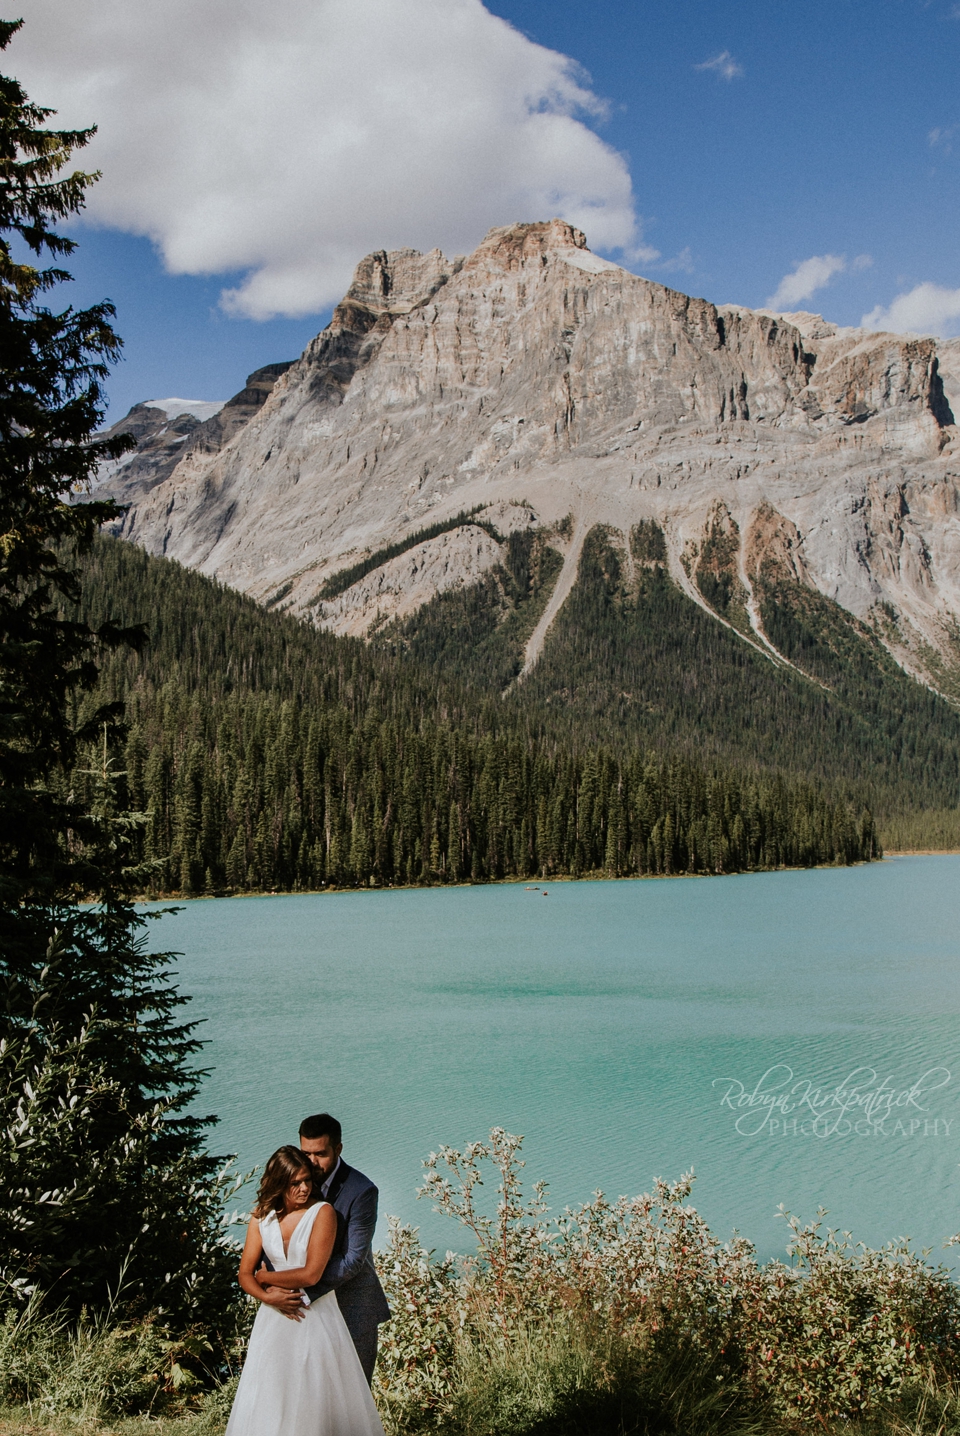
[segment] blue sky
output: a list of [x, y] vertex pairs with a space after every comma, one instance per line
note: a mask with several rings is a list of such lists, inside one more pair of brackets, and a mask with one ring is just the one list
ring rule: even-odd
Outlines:
[[[127, 355], [110, 384], [113, 417], [146, 397], [226, 398], [258, 364], [294, 357], [323, 325], [354, 261], [379, 244], [470, 248], [489, 225], [565, 212], [582, 222], [592, 246], [651, 278], [712, 300], [761, 306], [779, 293], [780, 307], [813, 309], [840, 323], [960, 332], [960, 4], [953, 0], [700, 0], [489, 0], [393, 0], [296, 0], [205, 0], [211, 27], [177, 31], [177, 0], [156, 0], [154, 33], [140, 35], [112, 0], [99, 0], [89, 74], [98, 74], [104, 51], [115, 67], [111, 78], [78, 84], [85, 63], [81, 37], [59, 32], [84, 23], [89, 0], [27, 0], [25, 34], [12, 45], [5, 66], [72, 123], [100, 119], [104, 179], [91, 222], [78, 226], [72, 299], [113, 298]], [[240, 130], [229, 106], [254, 107], [262, 95], [261, 132], [278, 116], [262, 157], [253, 138], [240, 136], [248, 157], [210, 209], [210, 183]], [[253, 40], [236, 64], [219, 70], [224, 18], [242, 13]], [[257, 75], [258, 39], [279, 12], [286, 27], [284, 52], [263, 51], [263, 76]], [[395, 20], [411, 38], [410, 55], [394, 39], [377, 63], [376, 40]], [[315, 178], [336, 144], [352, 146], [350, 163]], [[338, 73], [352, 69], [349, 92], [320, 66], [325, 52]], [[201, 77], [185, 73], [186, 41], [204, 63]], [[304, 132], [310, 145], [290, 156], [285, 136]], [[372, 45], [375, 53], [368, 70], [347, 63]], [[375, 133], [363, 139], [361, 118], [374, 113]], [[298, 268], [298, 235], [314, 267]], [[298, 95], [283, 129], [286, 88]], [[233, 222], [248, 246], [225, 236]], [[546, 55], [569, 56], [577, 71]]]
[[[709, 299], [759, 305], [775, 291], [782, 276], [811, 254], [871, 254], [873, 266], [834, 282], [822, 296], [833, 319], [853, 324], [876, 304], [887, 304], [899, 289], [926, 280], [950, 286], [960, 285], [960, 5], [943, 0], [807, 0], [802, 4], [773, 0], [603, 4], [529, 3], [492, 6], [542, 42], [571, 52], [591, 71], [596, 89], [611, 98], [611, 118], [601, 133], [628, 156], [639, 208], [649, 219], [646, 236], [667, 255], [690, 248], [694, 267], [687, 279]], [[727, 51], [743, 71], [730, 79], [695, 67]], [[934, 129], [943, 137], [939, 146], [929, 140]]]

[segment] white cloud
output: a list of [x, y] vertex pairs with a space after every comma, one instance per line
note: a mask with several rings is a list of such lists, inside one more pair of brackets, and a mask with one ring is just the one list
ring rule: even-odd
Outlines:
[[908, 292], [897, 296], [888, 307], [877, 306], [860, 320], [862, 327], [874, 330], [884, 330], [896, 333], [918, 333], [949, 337], [960, 333], [960, 288], [951, 290], [931, 283], [921, 283]]
[[[847, 268], [844, 256], [827, 255], [814, 256], [800, 263], [796, 269], [782, 279], [775, 293], [767, 300], [767, 307], [776, 311], [793, 311], [799, 303], [812, 297], [815, 292], [829, 283], [834, 274], [842, 272]], [[863, 267], [863, 260], [869, 261], [869, 256], [860, 256], [856, 267]]]
[[100, 125], [83, 164], [104, 171], [87, 204], [94, 221], [153, 239], [172, 273], [240, 275], [222, 297], [230, 312], [255, 318], [316, 312], [341, 296], [358, 259], [375, 248], [440, 246], [449, 254], [471, 250], [491, 225], [560, 215], [582, 228], [595, 248], [628, 250], [639, 242], [627, 162], [584, 123], [604, 108], [572, 61], [531, 41], [473, 0], [90, 0], [23, 0], [24, 29], [12, 44], [8, 64], [38, 103], [56, 107], [63, 125]]
[[946, 154], [952, 154], [952, 142], [958, 127], [956, 125], [949, 127], [935, 127], [928, 132], [928, 143], [931, 148], [942, 148]]
[[662, 261], [655, 266], [659, 272], [672, 272], [693, 273], [695, 268], [692, 258], [691, 250], [688, 245], [672, 257]]
[[712, 71], [717, 73], [719, 77], [729, 82], [736, 78], [741, 77], [744, 73], [743, 67], [737, 62], [728, 50], [724, 50], [708, 60], [694, 66], [696, 71]]
[[623, 252], [623, 260], [629, 264], [645, 266], [652, 266], [661, 260], [661, 251], [645, 243], [641, 242], [625, 248]]

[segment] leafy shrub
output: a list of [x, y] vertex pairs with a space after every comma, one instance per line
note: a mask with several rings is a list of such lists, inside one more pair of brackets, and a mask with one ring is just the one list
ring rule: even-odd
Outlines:
[[395, 1430], [412, 1429], [449, 1413], [457, 1375], [458, 1356], [468, 1313], [457, 1271], [457, 1260], [452, 1253], [438, 1261], [419, 1244], [417, 1229], [391, 1218], [388, 1250], [377, 1258], [379, 1270], [394, 1317], [381, 1328], [376, 1377], [380, 1409], [388, 1413]]
[[960, 1374], [960, 1290], [942, 1268], [933, 1269], [897, 1242], [875, 1251], [823, 1230], [821, 1220], [803, 1227], [793, 1218], [788, 1218], [793, 1236], [787, 1249], [798, 1263], [790, 1268], [776, 1261], [759, 1270], [754, 1294], [746, 1294], [739, 1316], [738, 1331], [743, 1350], [745, 1383], [751, 1391], [766, 1398], [779, 1415], [799, 1421], [854, 1417], [869, 1410], [881, 1396], [902, 1392], [932, 1370], [950, 1378]]
[[[942, 1267], [932, 1268], [900, 1244], [874, 1251], [822, 1230], [822, 1218], [807, 1227], [790, 1217], [789, 1262], [758, 1263], [752, 1244], [740, 1238], [720, 1244], [690, 1202], [692, 1173], [675, 1183], [657, 1182], [651, 1194], [611, 1201], [598, 1192], [589, 1203], [549, 1220], [542, 1182], [526, 1198], [521, 1183], [521, 1139], [494, 1128], [489, 1141], [430, 1155], [421, 1193], [472, 1234], [476, 1250], [468, 1257], [437, 1260], [420, 1246], [415, 1229], [394, 1224], [381, 1269], [395, 1315], [385, 1334], [377, 1379], [382, 1408], [395, 1432], [434, 1427], [471, 1436], [488, 1431], [520, 1436], [550, 1433], [743, 1429], [746, 1422], [790, 1428], [866, 1419], [881, 1410], [918, 1409], [918, 1392], [937, 1392], [943, 1410], [951, 1382], [960, 1378], [960, 1290]], [[492, 1166], [496, 1175], [496, 1201], [483, 1207], [484, 1176]]]

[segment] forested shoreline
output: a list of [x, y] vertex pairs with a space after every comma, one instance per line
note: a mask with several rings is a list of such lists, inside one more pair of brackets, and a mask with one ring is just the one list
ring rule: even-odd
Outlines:
[[[100, 686], [86, 701], [122, 700], [127, 717], [122, 800], [143, 817], [133, 841], [154, 894], [245, 892], [560, 877], [718, 873], [869, 860], [881, 854], [873, 816], [864, 808], [794, 776], [699, 762], [691, 756], [651, 749], [618, 754], [601, 745], [573, 745], [463, 684], [448, 689], [395, 659], [258, 609], [251, 601], [173, 565], [109, 539], [99, 539], [86, 565], [84, 613], [96, 624], [110, 614], [129, 622], [150, 614], [145, 651], [106, 656]], [[69, 779], [80, 794], [95, 778], [97, 745], [91, 744]]]
[[356, 728], [340, 713], [314, 719], [289, 704], [274, 708], [249, 700], [227, 700], [214, 723], [194, 704], [160, 699], [156, 706], [140, 701], [125, 752], [130, 805], [146, 814], [142, 852], [160, 891], [191, 893], [496, 880], [513, 877], [718, 873], [868, 860], [881, 855], [872, 816], [830, 799], [810, 785], [779, 778], [708, 772], [688, 761], [644, 755], [623, 763], [601, 749], [576, 758], [507, 739], [470, 739], [448, 729], [417, 732], [384, 722]]
[[953, 703], [903, 672], [872, 629], [823, 595], [795, 583], [765, 578], [757, 584], [765, 630], [790, 666], [778, 665], [685, 595], [662, 561], [664, 537], [654, 524], [632, 530], [633, 574], [626, 565], [622, 537], [598, 525], [584, 540], [577, 580], [555, 619], [538, 662], [522, 683], [512, 682], [524, 662], [524, 643], [541, 613], [561, 559], [540, 531], [513, 535], [502, 566], [471, 587], [449, 589], [415, 614], [378, 632], [373, 642], [448, 684], [457, 679], [503, 699], [492, 721], [521, 721], [574, 749], [600, 743], [621, 757], [648, 746], [723, 767], [797, 775], [871, 809], [882, 831], [908, 817], [916, 831], [920, 813], [956, 809], [960, 785], [960, 712]]

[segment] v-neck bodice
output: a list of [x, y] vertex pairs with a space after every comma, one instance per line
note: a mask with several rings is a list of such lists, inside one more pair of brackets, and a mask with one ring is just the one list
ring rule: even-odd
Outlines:
[[310, 1235], [319, 1209], [329, 1203], [321, 1201], [306, 1209], [291, 1234], [286, 1253], [283, 1247], [283, 1237], [277, 1213], [273, 1210], [260, 1220], [260, 1231], [264, 1252], [275, 1270], [291, 1270], [305, 1265]]

